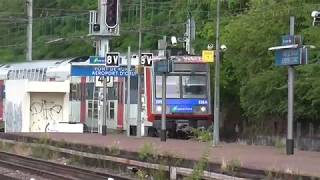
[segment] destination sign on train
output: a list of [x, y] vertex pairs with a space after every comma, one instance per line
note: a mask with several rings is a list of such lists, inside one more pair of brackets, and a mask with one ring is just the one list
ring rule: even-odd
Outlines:
[[[71, 76], [107, 76], [124, 77], [128, 76], [128, 72], [126, 67], [114, 67], [96, 66], [80, 66], [72, 65], [71, 68]], [[130, 71], [130, 76], [136, 76], [136, 73], [133, 68]]]

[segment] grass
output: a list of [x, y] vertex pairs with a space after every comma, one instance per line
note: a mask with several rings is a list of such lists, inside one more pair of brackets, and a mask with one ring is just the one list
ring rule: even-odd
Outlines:
[[41, 144], [45, 144], [46, 145], [50, 144], [51, 140], [52, 139], [50, 139], [48, 134], [44, 133], [45, 134], [41, 134], [40, 138], [39, 138], [37, 143]]
[[[304, 179], [299, 173], [294, 171], [290, 169], [285, 170], [285, 172], [282, 172], [278, 170], [272, 169], [274, 170], [269, 170], [265, 171], [265, 175], [266, 175], [264, 179], [267, 180], [300, 180]], [[313, 179], [312, 177], [309, 179]]]
[[41, 145], [38, 145], [31, 147], [31, 156], [42, 159], [49, 160], [53, 159], [53, 158], [57, 156], [55, 156], [55, 152], [51, 150], [50, 150], [48, 146], [43, 144], [39, 144]]
[[192, 130], [193, 138], [197, 140], [197, 141], [204, 142], [211, 142], [213, 138], [213, 135], [211, 131], [209, 130], [197, 128], [192, 128]]
[[76, 155], [71, 155], [71, 157], [69, 158], [67, 163], [73, 165], [82, 165], [84, 162], [84, 158], [80, 156]]
[[281, 153], [285, 153], [286, 144], [285, 146], [285, 144], [280, 137], [277, 137], [275, 140], [275, 146]]
[[120, 153], [119, 142], [114, 142], [111, 146], [110, 148], [109, 146], [109, 150], [110, 154], [115, 156], [120, 155]]
[[191, 175], [191, 176], [188, 177], [187, 180], [200, 180], [202, 179], [204, 170], [206, 169], [208, 165], [209, 149], [207, 150], [203, 153], [201, 158], [198, 162], [193, 169], [193, 171]]
[[164, 151], [164, 152], [160, 154], [162, 155], [158, 157], [162, 160], [160, 161], [165, 162], [163, 163], [168, 164], [170, 166], [179, 166], [181, 163], [183, 158], [181, 156], [168, 151]]
[[222, 165], [221, 163], [221, 168], [222, 172], [228, 173], [234, 175], [240, 170], [241, 166], [241, 161], [237, 159], [231, 159], [233, 160], [225, 161], [223, 159]]
[[12, 152], [14, 145], [15, 144], [4, 142], [5, 141], [1, 141], [0, 144], [0, 150], [6, 152]]
[[138, 156], [140, 160], [152, 160], [157, 157], [157, 151], [153, 144], [151, 143], [144, 143], [144, 145], [139, 149]]

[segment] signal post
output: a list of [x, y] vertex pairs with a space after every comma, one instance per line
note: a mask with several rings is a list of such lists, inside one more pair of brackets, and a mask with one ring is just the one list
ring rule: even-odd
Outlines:
[[[119, 14], [120, 0], [98, 0], [98, 11], [90, 11], [89, 28], [89, 36], [95, 37], [96, 47], [96, 55], [100, 57], [111, 57], [110, 54], [107, 56], [110, 50], [109, 41], [115, 36], [119, 36], [119, 22], [120, 16]], [[104, 76], [103, 83], [103, 106], [102, 123], [102, 127], [101, 134], [106, 136], [107, 130], [106, 120], [107, 118], [107, 80]], [[105, 66], [109, 66], [115, 64], [111, 62], [108, 64], [107, 58]]]

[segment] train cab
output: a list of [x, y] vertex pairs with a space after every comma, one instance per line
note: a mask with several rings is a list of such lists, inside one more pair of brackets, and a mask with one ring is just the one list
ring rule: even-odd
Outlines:
[[[212, 122], [210, 99], [210, 77], [209, 64], [203, 63], [201, 57], [195, 56], [177, 56], [170, 59], [173, 61], [173, 70], [166, 75], [166, 123], [169, 136], [176, 136], [177, 131], [179, 131], [179, 127], [191, 127], [195, 128], [202, 127], [208, 127]], [[153, 68], [152, 77], [152, 115], [150, 119], [153, 121], [153, 128], [150, 128], [149, 135], [156, 133], [161, 127], [162, 99], [162, 76], [155, 73]]]

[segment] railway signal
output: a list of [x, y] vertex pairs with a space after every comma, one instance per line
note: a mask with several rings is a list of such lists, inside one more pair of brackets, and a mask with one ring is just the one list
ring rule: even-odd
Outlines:
[[105, 23], [108, 28], [115, 28], [118, 24], [118, 19], [119, 5], [118, 0], [105, 0], [106, 10]]

